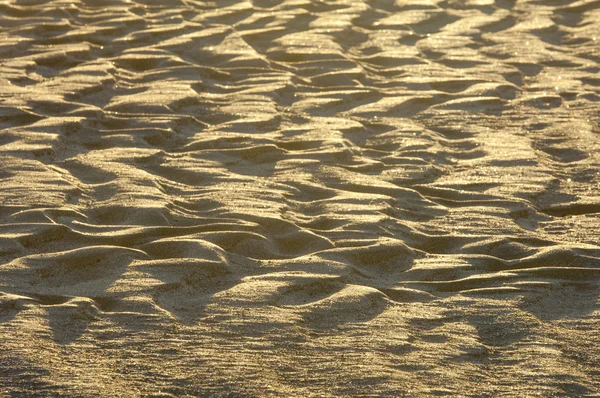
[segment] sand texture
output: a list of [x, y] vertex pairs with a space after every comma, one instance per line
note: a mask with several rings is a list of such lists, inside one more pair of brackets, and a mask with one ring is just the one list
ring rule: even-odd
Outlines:
[[0, 0], [0, 397], [257, 397], [600, 396], [600, 0], [216, 0], [78, 0], [74, 1]]

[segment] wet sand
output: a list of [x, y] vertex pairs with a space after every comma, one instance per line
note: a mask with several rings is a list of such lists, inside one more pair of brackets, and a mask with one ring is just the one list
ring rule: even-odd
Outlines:
[[0, 396], [167, 397], [593, 396], [600, 396], [600, 64], [600, 1], [555, 0], [281, 1], [3, 0], [0, 9]]

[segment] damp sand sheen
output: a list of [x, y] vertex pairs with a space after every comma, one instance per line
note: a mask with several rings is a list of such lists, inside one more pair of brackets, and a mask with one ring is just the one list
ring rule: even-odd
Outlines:
[[0, 397], [453, 397], [600, 396], [600, 2], [596, 0], [250, 0], [86, 0], [76, 1], [0, 0]]

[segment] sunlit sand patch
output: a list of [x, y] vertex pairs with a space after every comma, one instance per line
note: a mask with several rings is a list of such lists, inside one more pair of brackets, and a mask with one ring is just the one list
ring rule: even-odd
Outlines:
[[301, 397], [400, 396], [599, 396], [598, 284], [600, 280], [599, 59], [600, 7], [592, 0], [546, 2], [501, 0], [293, 1], [86, 0], [69, 2], [4, 0], [0, 6], [0, 382], [6, 396]]

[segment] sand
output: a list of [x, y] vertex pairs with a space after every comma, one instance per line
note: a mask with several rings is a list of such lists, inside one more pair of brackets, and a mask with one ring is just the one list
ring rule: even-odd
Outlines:
[[253, 0], [87, 0], [75, 1], [1, 0], [0, 13], [0, 396], [165, 397], [600, 396], [600, 2], [596, 0], [371, 0]]

